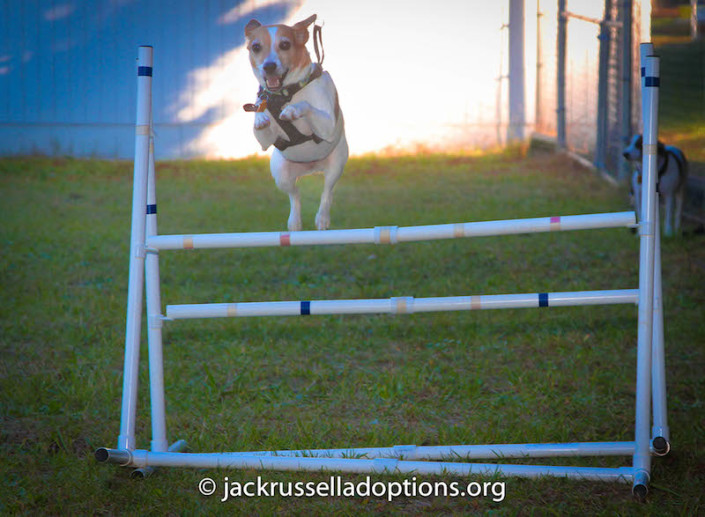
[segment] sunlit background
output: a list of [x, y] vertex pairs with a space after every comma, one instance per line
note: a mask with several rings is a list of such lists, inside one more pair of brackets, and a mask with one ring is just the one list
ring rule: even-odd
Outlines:
[[[496, 145], [506, 114], [503, 109], [497, 119], [497, 98], [502, 65], [507, 63], [506, 36], [501, 28], [507, 17], [505, 2], [470, 2], [459, 0], [440, 2], [407, 2], [382, 2], [371, 0], [335, 3], [325, 0], [306, 0], [287, 17], [284, 23], [291, 24], [316, 12], [324, 22], [323, 37], [326, 56], [324, 65], [337, 83], [351, 151], [355, 154], [377, 151], [459, 148]], [[215, 62], [189, 73], [196, 87], [193, 94], [184, 90], [175, 109], [180, 122], [190, 122], [224, 102], [226, 116], [189, 143], [189, 151], [216, 157], [238, 157], [252, 154], [254, 146], [251, 129], [254, 116], [241, 110], [241, 104], [254, 101], [257, 85], [251, 71], [246, 49], [241, 46], [222, 56]], [[221, 23], [250, 17], [246, 4], [225, 15]]]
[[[242, 105], [254, 101], [258, 85], [249, 66], [243, 33], [244, 25], [253, 17], [266, 24], [293, 23], [315, 13], [323, 23], [324, 68], [330, 72], [338, 88], [352, 154], [489, 148], [507, 141], [509, 46], [508, 42], [509, 0], [357, 1], [311, 0], [142, 0], [6, 0], [0, 22], [0, 154], [40, 154], [130, 158], [132, 154], [135, 95], [135, 57], [140, 43], [155, 46], [154, 113], [157, 158], [237, 158], [262, 153], [252, 134], [253, 114], [242, 111]], [[596, 84], [598, 25], [570, 19], [568, 113], [578, 147], [593, 145], [594, 131], [586, 129], [582, 144], [579, 127], [594, 128], [596, 90], [588, 85]], [[528, 136], [536, 121], [537, 9], [544, 13], [542, 24], [555, 27], [556, 0], [524, 1], [524, 129]], [[555, 33], [546, 35], [542, 73], [543, 103], [537, 114], [545, 133], [551, 133], [551, 112], [555, 113], [554, 60], [546, 49], [555, 45]], [[603, 17], [603, 1], [568, 0], [568, 9], [593, 18]]]

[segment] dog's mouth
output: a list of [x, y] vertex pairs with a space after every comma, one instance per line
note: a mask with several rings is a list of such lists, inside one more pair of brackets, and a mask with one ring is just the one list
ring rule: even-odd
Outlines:
[[282, 85], [282, 78], [278, 76], [266, 76], [265, 81], [266, 85], [269, 90], [274, 91], [281, 89]]
[[264, 79], [266, 87], [269, 91], [275, 92], [282, 89], [285, 78], [288, 72], [288, 71], [281, 75], [271, 74], [265, 74]]

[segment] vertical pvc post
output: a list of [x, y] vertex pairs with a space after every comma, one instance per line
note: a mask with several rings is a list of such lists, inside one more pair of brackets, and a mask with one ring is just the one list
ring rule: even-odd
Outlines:
[[[656, 236], [655, 243], [654, 276], [654, 303], [652, 355], [652, 390], [653, 412], [652, 442], [654, 450], [657, 454], [666, 454], [670, 448], [670, 435], [667, 420], [666, 377], [665, 368], [665, 351], [663, 323], [663, 307], [661, 267], [660, 224], [658, 195], [656, 192], [654, 206], [654, 220]], [[642, 43], [640, 47], [640, 63], [642, 94], [642, 114], [646, 113], [648, 109], [644, 92], [646, 58], [654, 53], [653, 43]]]
[[124, 372], [123, 377], [123, 391], [120, 434], [118, 440], [118, 449], [136, 449], [135, 428], [142, 307], [144, 280], [146, 207], [149, 154], [151, 103], [152, 47], [142, 45], [138, 50], [136, 128], [130, 252]]
[[656, 199], [657, 159], [658, 90], [659, 82], [659, 57], [647, 56], [645, 63], [645, 73], [643, 86], [644, 108], [643, 160], [642, 165], [642, 220], [640, 224], [639, 316], [638, 323], [635, 436], [634, 473], [633, 493], [641, 498], [646, 496], [650, 474], [651, 458], [650, 454], [651, 408], [651, 377], [653, 322], [654, 278], [654, 266], [656, 233], [654, 221], [654, 211]]
[[566, 135], [566, 109], [565, 102], [566, 80], [566, 61], [567, 19], [566, 0], [558, 0], [558, 17], [557, 21], [558, 25], [557, 44], [557, 109], [556, 113], [557, 117], [557, 145], [559, 149], [565, 149], [567, 144]]
[[646, 100], [644, 92], [645, 62], [648, 56], [654, 55], [654, 48], [652, 43], [640, 43], [640, 68], [641, 86], [640, 90], [641, 96], [641, 130], [642, 136], [644, 131], [644, 119], [647, 109], [645, 103]]
[[[159, 452], [168, 451], [168, 446], [166, 430], [162, 340], [162, 323], [160, 291], [159, 258], [157, 250], [149, 250], [146, 257], [145, 272], [148, 331], [149, 366], [150, 378], [150, 393], [152, 432], [151, 450]], [[157, 236], [157, 216], [156, 185], [154, 155], [154, 136], [150, 137], [147, 205], [146, 210], [146, 237]]]
[[665, 349], [664, 338], [661, 263], [660, 228], [658, 201], [658, 194], [656, 197], [654, 218], [655, 226], [654, 291], [653, 314], [652, 360], [652, 391], [653, 413], [652, 443], [655, 454], [666, 455], [670, 449], [670, 436], [667, 418], [666, 377], [665, 364]]
[[[656, 238], [655, 243], [654, 276], [654, 288], [652, 362], [652, 384], [653, 418], [652, 438], [654, 450], [659, 454], [666, 454], [670, 448], [669, 439], [670, 441], [667, 419], [666, 380], [665, 365], [665, 353], [663, 319], [663, 305], [661, 267], [660, 221], [658, 193], [655, 193], [654, 218]], [[645, 44], [643, 50], [645, 54], [653, 54], [653, 44]]]

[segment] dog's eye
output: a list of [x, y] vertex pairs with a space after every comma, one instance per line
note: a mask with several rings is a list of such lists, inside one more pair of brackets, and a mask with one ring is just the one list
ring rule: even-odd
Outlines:
[[255, 43], [251, 45], [251, 50], [255, 53], [261, 52], [262, 48], [261, 44], [257, 43]]
[[279, 44], [279, 48], [284, 51], [289, 50], [291, 46], [291, 43], [288, 41], [281, 41]]

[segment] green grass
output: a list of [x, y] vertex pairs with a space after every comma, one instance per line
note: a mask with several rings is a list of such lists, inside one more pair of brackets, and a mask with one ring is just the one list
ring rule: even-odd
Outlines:
[[[505, 500], [449, 498], [271, 498], [220, 501], [198, 495], [197, 484], [203, 478], [256, 481], [256, 471], [161, 470], [147, 481], [132, 481], [129, 470], [95, 463], [93, 449], [115, 445], [119, 428], [132, 173], [130, 163], [39, 159], [0, 160], [2, 309], [0, 316], [0, 513], [7, 514], [310, 514], [437, 513], [691, 515], [705, 511], [702, 490], [705, 479], [703, 380], [705, 324], [702, 317], [705, 258], [701, 238], [692, 236], [664, 241], [668, 391], [673, 450], [668, 457], [654, 459], [652, 492], [645, 504], [633, 501], [628, 485], [568, 481], [507, 479]], [[194, 451], [435, 444], [610, 440], [633, 439], [636, 313], [635, 307], [604, 307], [424, 314], [407, 317], [373, 316], [238, 319], [174, 322], [164, 328], [169, 438], [185, 438]], [[160, 256], [164, 303], [432, 296], [636, 287], [638, 239], [625, 229], [397, 245], [173, 252]], [[559, 156], [526, 157], [511, 151], [487, 156], [438, 155], [392, 158], [352, 159], [338, 188], [332, 214], [334, 228], [426, 224], [627, 210], [626, 196]], [[288, 210], [287, 198], [274, 187], [264, 160], [232, 162], [171, 162], [158, 164], [159, 233], [283, 230]], [[149, 446], [148, 370], [142, 362], [137, 434], [141, 447]], [[322, 180], [310, 177], [302, 182], [305, 228], [311, 230]], [[267, 481], [326, 481], [327, 473], [263, 473]], [[629, 464], [630, 458], [567, 460], [558, 463], [613, 466]], [[345, 480], [360, 481], [365, 477], [347, 474]], [[374, 481], [404, 477], [373, 476]]]

